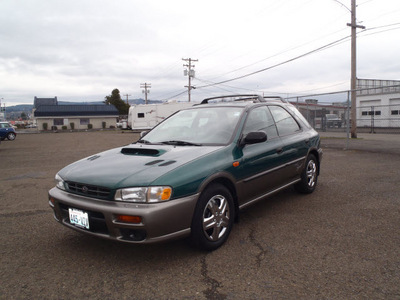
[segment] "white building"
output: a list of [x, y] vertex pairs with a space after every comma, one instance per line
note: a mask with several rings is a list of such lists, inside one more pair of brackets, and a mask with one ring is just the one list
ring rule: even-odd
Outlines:
[[357, 127], [400, 128], [400, 81], [392, 80], [357, 79]]

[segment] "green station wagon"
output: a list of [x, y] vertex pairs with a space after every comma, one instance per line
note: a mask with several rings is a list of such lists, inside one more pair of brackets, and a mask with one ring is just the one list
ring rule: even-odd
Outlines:
[[201, 104], [177, 112], [145, 134], [135, 143], [103, 152], [78, 161], [62, 169], [56, 176], [56, 186], [49, 191], [49, 204], [54, 211], [54, 218], [65, 226], [87, 234], [119, 241], [135, 243], [151, 243], [186, 237], [197, 247], [213, 251], [226, 241], [241, 209], [292, 185], [300, 193], [312, 193], [316, 187], [322, 156], [319, 136], [294, 106], [278, 97], [263, 97], [255, 95], [235, 95], [204, 99]]

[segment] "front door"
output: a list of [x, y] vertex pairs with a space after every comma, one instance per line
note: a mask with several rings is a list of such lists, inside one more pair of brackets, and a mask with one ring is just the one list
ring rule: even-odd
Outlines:
[[239, 206], [251, 201], [256, 200], [271, 191], [275, 189], [282, 184], [282, 177], [284, 169], [281, 157], [283, 152], [283, 144], [277, 133], [275, 123], [267, 106], [261, 106], [255, 108], [249, 112], [242, 134], [245, 136], [250, 132], [264, 131], [267, 135], [267, 141], [261, 143], [246, 145], [240, 151], [240, 163], [239, 167], [235, 169], [235, 174], [238, 181]]

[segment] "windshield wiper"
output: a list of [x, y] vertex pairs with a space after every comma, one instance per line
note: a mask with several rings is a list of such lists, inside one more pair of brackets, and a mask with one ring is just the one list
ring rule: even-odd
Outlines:
[[170, 141], [165, 141], [160, 143], [170, 145], [189, 146], [202, 146], [202, 144], [189, 142], [185, 141], [177, 140], [172, 140]]
[[151, 143], [147, 140], [141, 139], [142, 140], [138, 140], [137, 143], [149, 144]]
[[140, 139], [142, 140], [139, 140], [135, 143], [140, 143], [148, 145], [159, 145], [163, 143], [154, 143], [147, 140]]

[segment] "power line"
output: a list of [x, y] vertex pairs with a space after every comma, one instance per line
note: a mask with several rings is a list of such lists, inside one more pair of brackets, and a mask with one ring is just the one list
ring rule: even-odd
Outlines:
[[167, 101], [182, 95], [186, 93], [187, 92], [186, 90], [177, 94], [164, 99], [161, 100], [163, 101]]
[[[347, 36], [327, 44], [318, 48], [293, 58], [266, 68], [265, 68], [230, 79], [218, 82], [214, 82], [207, 80], [196, 78], [200, 81], [208, 84], [203, 85], [196, 88], [199, 89], [218, 85], [222, 85], [225, 83], [237, 80], [257, 74], [271, 69], [282, 65], [296, 60], [314, 53], [333, 47], [342, 43], [348, 40], [352, 36]], [[400, 25], [400, 23], [395, 23], [391, 24], [385, 25], [362, 30], [356, 34], [359, 35], [367, 31], [375, 30], [388, 27]], [[228, 86], [229, 88], [244, 89], [238, 87]], [[240, 68], [235, 70], [239, 70], [248, 67], [249, 65]], [[386, 31], [398, 29], [400, 28], [391, 28]], [[376, 33], [370, 33], [369, 35], [383, 32], [385, 31], [381, 31]], [[253, 90], [247, 89], [250, 91], [255, 91]], [[256, 63], [252, 63], [254, 64], [250, 64], [253, 65]]]
[[221, 84], [241, 79], [269, 70], [288, 63], [299, 59], [314, 53], [321, 51], [325, 49], [333, 46], [341, 42], [350, 38], [350, 36], [346, 36], [346, 37], [340, 39], [313, 50], [300, 55], [293, 58], [277, 64], [249, 73], [230, 79], [211, 84], [196, 87], [199, 88], [197, 89]]

